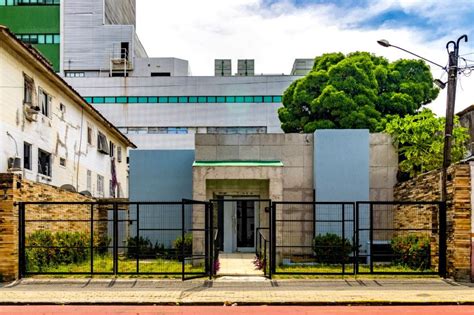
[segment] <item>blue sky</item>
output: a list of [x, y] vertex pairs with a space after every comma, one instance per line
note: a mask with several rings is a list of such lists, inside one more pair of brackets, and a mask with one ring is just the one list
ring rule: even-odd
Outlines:
[[[276, 74], [289, 73], [295, 58], [312, 58], [326, 52], [340, 51], [345, 53], [361, 50], [384, 56], [390, 60], [412, 57], [396, 49], [380, 47], [375, 41], [384, 38], [397, 45], [444, 65], [447, 61], [446, 42], [467, 33], [471, 41], [461, 44], [460, 54], [465, 56], [468, 63], [474, 64], [474, 0], [198, 0], [175, 0], [171, 1], [137, 0], [137, 31], [150, 57], [176, 57], [189, 60], [193, 75], [212, 75], [214, 58], [233, 58], [234, 72], [237, 59], [247, 58], [255, 60], [256, 73]], [[461, 77], [458, 92], [457, 111], [474, 103], [474, 74], [471, 78]], [[444, 90], [431, 107], [439, 114], [444, 113], [445, 94]], [[433, 77], [445, 80], [447, 75], [433, 67]]]

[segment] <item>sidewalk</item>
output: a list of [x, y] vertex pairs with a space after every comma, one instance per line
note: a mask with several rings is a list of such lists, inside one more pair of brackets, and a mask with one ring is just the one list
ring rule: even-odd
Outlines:
[[0, 304], [141, 304], [174, 305], [230, 305], [235, 303], [239, 305], [270, 304], [274, 305], [289, 304], [314, 305], [381, 304], [474, 304], [474, 288], [467, 284], [461, 284], [439, 279], [369, 279], [365, 280], [345, 279], [283, 280], [272, 281], [251, 277], [244, 278], [224, 277], [213, 281], [193, 280], [184, 282], [173, 280], [123, 279], [25, 279], [0, 288]]

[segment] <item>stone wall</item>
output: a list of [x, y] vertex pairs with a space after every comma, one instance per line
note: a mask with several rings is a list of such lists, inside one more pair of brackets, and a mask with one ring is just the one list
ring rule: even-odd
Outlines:
[[[470, 259], [471, 253], [471, 176], [469, 164], [462, 163], [453, 165], [448, 169], [447, 224], [447, 267], [448, 275], [458, 280], [470, 281], [471, 264]], [[409, 181], [401, 183], [395, 186], [394, 194], [395, 200], [406, 201], [435, 201], [440, 200], [441, 182], [441, 171], [433, 171], [421, 175]], [[408, 206], [395, 208], [394, 221], [395, 228], [438, 228], [438, 210], [432, 207], [415, 208]], [[438, 264], [437, 250], [438, 252], [437, 235], [433, 234], [431, 238], [432, 264]]]
[[[60, 189], [46, 184], [38, 183], [23, 179], [18, 175], [1, 173], [0, 178], [0, 258], [0, 274], [6, 281], [18, 278], [18, 240], [19, 222], [18, 218], [19, 208], [16, 204], [17, 202], [36, 201], [77, 202], [91, 202], [96, 200], [92, 198]], [[89, 220], [91, 211], [91, 205], [25, 205], [25, 220], [62, 219]], [[31, 221], [26, 224], [25, 234], [27, 235], [37, 230], [49, 230], [53, 232], [62, 231], [73, 231], [90, 232], [90, 222], [37, 222]], [[107, 210], [97, 205], [92, 208], [95, 220], [107, 219]], [[99, 223], [94, 225], [94, 233], [98, 236], [107, 234], [107, 221]]]

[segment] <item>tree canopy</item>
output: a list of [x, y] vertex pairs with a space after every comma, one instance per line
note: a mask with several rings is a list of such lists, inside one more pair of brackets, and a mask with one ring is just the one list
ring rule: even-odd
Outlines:
[[[401, 172], [408, 173], [411, 178], [424, 172], [436, 169], [442, 167], [443, 157], [445, 117], [436, 117], [433, 112], [426, 108], [415, 115], [407, 115], [402, 118], [398, 116], [388, 117], [385, 131], [393, 137], [394, 143], [398, 146], [399, 158], [400, 161], [399, 166]], [[452, 138], [451, 158], [453, 162], [457, 162], [463, 158], [467, 152], [466, 143], [469, 137], [467, 130], [459, 124], [459, 119], [456, 115], [454, 122], [454, 126]]]
[[339, 53], [328, 53], [316, 58], [312, 69], [306, 76], [295, 81], [288, 87], [283, 96], [283, 106], [278, 111], [282, 129], [286, 132], [303, 132], [310, 133], [318, 129], [361, 129], [366, 128], [374, 132], [379, 126], [379, 121], [387, 115], [401, 115], [414, 114], [421, 106], [429, 103], [437, 97], [440, 90], [433, 85], [433, 79], [429, 68], [424, 61], [403, 59], [390, 63], [387, 59], [365, 52], [357, 52], [346, 55]]

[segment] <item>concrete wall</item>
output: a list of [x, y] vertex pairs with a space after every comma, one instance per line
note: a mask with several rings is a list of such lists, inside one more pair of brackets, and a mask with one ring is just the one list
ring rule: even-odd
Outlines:
[[194, 161], [194, 150], [131, 150], [130, 155], [130, 201], [179, 201], [183, 198], [192, 199], [192, 165]]
[[[130, 154], [130, 201], [180, 201], [184, 198], [192, 200], [192, 166], [194, 159], [194, 150], [132, 150]], [[160, 229], [181, 228], [181, 205], [141, 205], [139, 211], [140, 229]], [[168, 248], [172, 247], [173, 241], [180, 235], [182, 231], [148, 231], [142, 230], [139, 235], [151, 240], [153, 244], [157, 242]], [[188, 229], [192, 223], [192, 211], [186, 207], [185, 218], [185, 225]], [[137, 236], [136, 221], [129, 225], [131, 236]], [[130, 215], [132, 219], [136, 219], [137, 215], [136, 207], [132, 205], [130, 209]]]
[[221, 160], [259, 160], [263, 161], [274, 160], [280, 160], [283, 164], [283, 199], [289, 201], [293, 200], [298, 201], [304, 200], [311, 201], [313, 194], [313, 164], [312, 160], [313, 142], [313, 135], [309, 134], [267, 134], [245, 135], [208, 135], [196, 134], [196, 160], [200, 161]]
[[[17, 88], [2, 88], [0, 95], [0, 106], [2, 110], [0, 116], [0, 172], [7, 172], [7, 159], [18, 155], [23, 160], [23, 145], [25, 141], [32, 145], [31, 170], [23, 169], [21, 174], [27, 179], [47, 183], [58, 187], [67, 184], [74, 186], [77, 191], [89, 190], [95, 197], [110, 197], [109, 182], [112, 178], [111, 169], [111, 159], [109, 155], [101, 153], [97, 150], [97, 135], [99, 130], [117, 146], [121, 148], [122, 158], [121, 162], [115, 161], [117, 178], [121, 188], [120, 197], [128, 197], [127, 166], [127, 145], [122, 138], [118, 138], [117, 134], [109, 124], [91, 115], [92, 109], [82, 111], [83, 105], [64, 91], [64, 86], [51, 79], [51, 73], [44, 71], [37, 62], [33, 62], [7, 46], [3, 44], [0, 48], [0, 86]], [[36, 121], [29, 121], [25, 113], [24, 94], [24, 74], [33, 79], [33, 105], [40, 105], [38, 98], [39, 88], [47, 92], [51, 97], [50, 115], [36, 114]], [[38, 149], [51, 153], [52, 164], [51, 176], [44, 176], [38, 173]], [[104, 176], [104, 192], [99, 194], [97, 175]], [[92, 144], [87, 143], [87, 127], [92, 127]], [[65, 166], [60, 165], [60, 159], [65, 159]], [[61, 111], [60, 104], [65, 105], [65, 112]], [[87, 171], [91, 171], [91, 181], [87, 175]]]
[[370, 136], [370, 159], [369, 163], [370, 199], [372, 201], [394, 200], [393, 187], [397, 183], [398, 161], [398, 154], [397, 149], [392, 143], [392, 139], [390, 135], [382, 133], [372, 133]]

